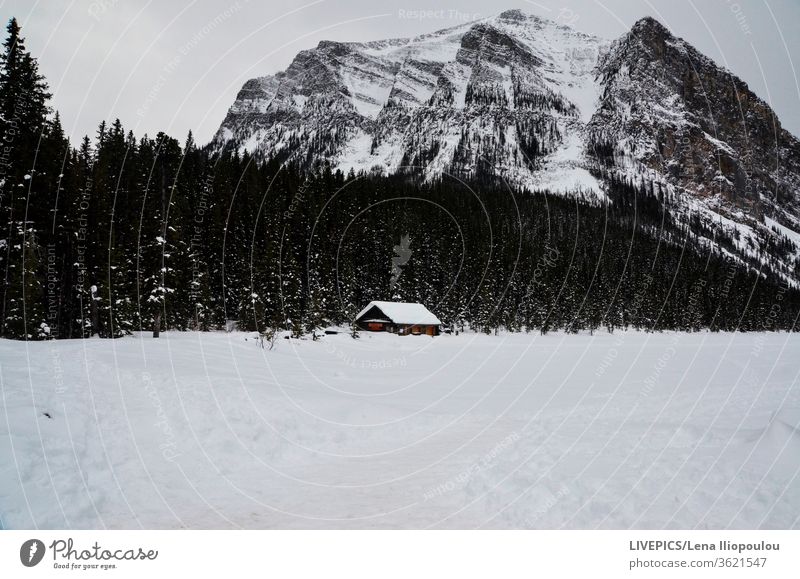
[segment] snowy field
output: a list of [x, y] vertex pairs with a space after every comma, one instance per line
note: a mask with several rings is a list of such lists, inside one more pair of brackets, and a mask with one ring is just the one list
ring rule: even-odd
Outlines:
[[800, 528], [800, 334], [648, 334], [631, 332], [608, 335], [523, 334], [422, 337], [365, 334], [357, 341], [342, 333], [315, 342], [279, 340], [272, 352], [263, 349], [246, 333], [166, 333], [158, 341], [143, 335], [123, 339], [25, 343], [0, 340], [0, 525], [14, 528]]

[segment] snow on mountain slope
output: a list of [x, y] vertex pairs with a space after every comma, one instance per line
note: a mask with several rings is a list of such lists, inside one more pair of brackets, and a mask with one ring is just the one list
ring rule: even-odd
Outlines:
[[0, 341], [0, 373], [3, 411], [0, 415], [0, 527], [5, 528], [604, 528], [797, 528], [800, 523], [798, 400], [797, 334], [641, 333], [459, 335], [431, 338], [366, 333], [357, 341], [342, 333], [316, 341], [280, 340], [273, 351], [262, 350], [246, 333], [167, 333], [158, 340], [142, 335], [115, 340]]
[[627, 34], [612, 42], [583, 34], [560, 24], [512, 9], [490, 18], [414, 38], [362, 43], [321, 42], [316, 48], [300, 52], [285, 72], [247, 82], [210, 145], [217, 150], [247, 150], [262, 158], [278, 157], [307, 165], [325, 161], [346, 172], [410, 173], [430, 180], [446, 174], [467, 179], [488, 175], [500, 177], [515, 187], [565, 193], [584, 192], [587, 199], [604, 199], [610, 174], [638, 185], [641, 181], [670, 201], [669, 213], [715, 245], [722, 239], [731, 256], [754, 267], [767, 267], [794, 284], [800, 280], [796, 232], [800, 232], [800, 142], [781, 127], [770, 107], [737, 78], [650, 18], [640, 19]]
[[[579, 135], [592, 113], [599, 94], [593, 70], [605, 41], [517, 11], [507, 11], [493, 18], [413, 38], [367, 43], [322, 42], [314, 49], [301, 52], [285, 72], [247, 82], [214, 139], [214, 147], [236, 146], [268, 158], [282, 153], [295, 160], [329, 160], [342, 170], [376, 170], [386, 173], [413, 168], [432, 178], [446, 171], [469, 177], [481, 170], [498, 173], [515, 183], [535, 186], [537, 165], [548, 153], [568, 162], [563, 168], [583, 163], [584, 150], [574, 145], [584, 141]], [[600, 190], [599, 184], [582, 173], [579, 179]]]

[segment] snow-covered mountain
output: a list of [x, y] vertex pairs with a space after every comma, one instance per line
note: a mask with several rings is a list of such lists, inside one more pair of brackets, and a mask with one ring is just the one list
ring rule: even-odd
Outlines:
[[305, 164], [327, 161], [344, 171], [411, 172], [429, 179], [449, 174], [464, 178], [493, 174], [516, 186], [603, 197], [610, 175], [638, 183], [642, 180], [667, 203], [677, 220], [698, 223], [708, 239], [724, 238], [726, 251], [749, 263], [765, 263], [789, 279], [797, 279], [800, 238], [800, 142], [783, 128], [771, 109], [740, 80], [650, 18], [641, 19], [623, 37], [611, 42], [513, 9], [491, 18], [413, 38], [361, 43], [321, 42], [316, 48], [300, 52], [286, 71], [246, 82], [211, 144], [216, 150], [244, 150], [263, 158], [280, 157]]
[[269, 158], [281, 153], [298, 161], [327, 159], [343, 170], [376, 170], [389, 173], [414, 168], [428, 177], [450, 172], [468, 176], [483, 168], [515, 182], [541, 186], [545, 173], [549, 182], [560, 172], [565, 189], [577, 184], [596, 183], [583, 168], [583, 132], [599, 96], [594, 70], [607, 42], [517, 11], [507, 11], [494, 18], [413, 38], [364, 43], [321, 42], [317, 48], [299, 53], [286, 71], [246, 82], [213, 141], [216, 147], [232, 144]]

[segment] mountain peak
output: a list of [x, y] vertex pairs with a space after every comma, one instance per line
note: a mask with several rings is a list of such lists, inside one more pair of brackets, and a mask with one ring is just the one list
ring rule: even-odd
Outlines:
[[660, 36], [672, 36], [669, 30], [660, 22], [656, 19], [650, 16], [645, 16], [634, 23], [630, 31], [635, 34], [644, 34], [649, 35], [654, 34]]
[[523, 21], [528, 19], [528, 15], [519, 9], [511, 9], [503, 12], [498, 15], [498, 19], [509, 21]]

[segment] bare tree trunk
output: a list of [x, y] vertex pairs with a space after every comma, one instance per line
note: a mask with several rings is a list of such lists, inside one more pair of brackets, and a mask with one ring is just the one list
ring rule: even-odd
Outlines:
[[153, 338], [159, 338], [160, 334], [160, 327], [161, 313], [160, 311], [155, 314], [153, 326]]

